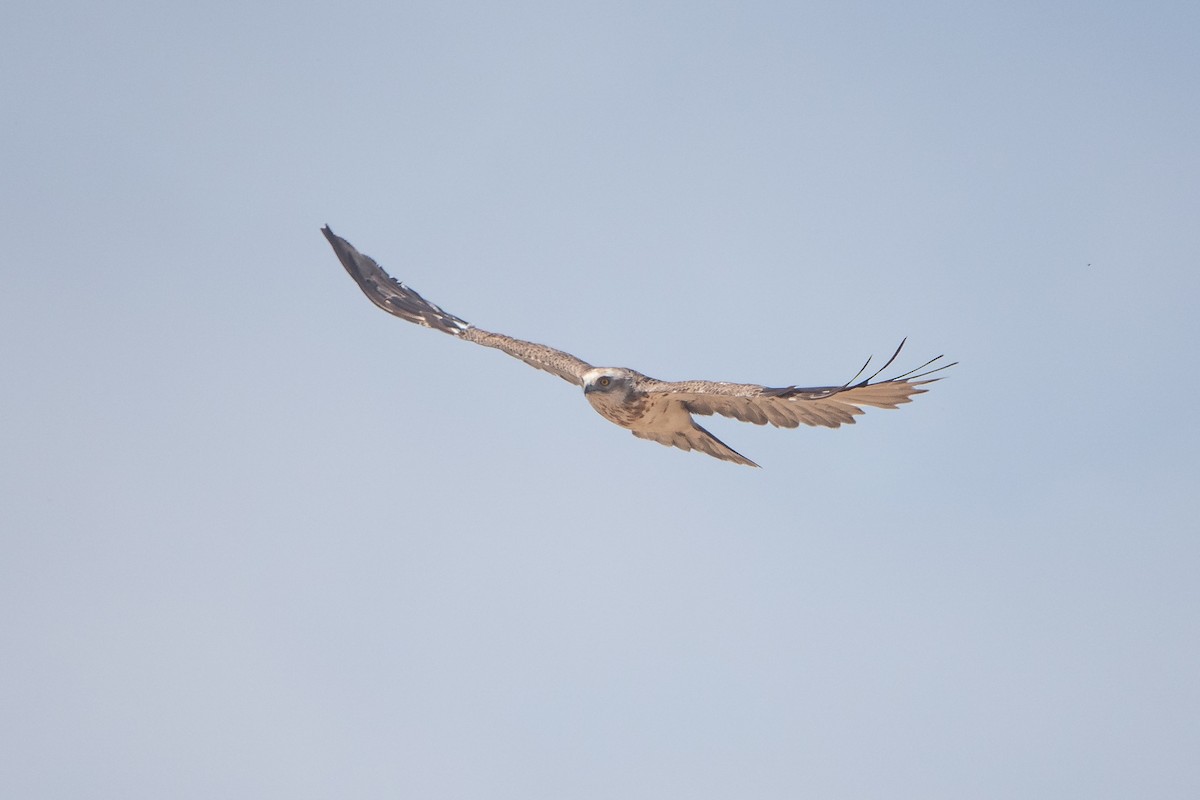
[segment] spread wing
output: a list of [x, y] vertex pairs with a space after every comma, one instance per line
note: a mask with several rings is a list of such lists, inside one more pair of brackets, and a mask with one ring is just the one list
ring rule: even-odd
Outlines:
[[840, 386], [771, 388], [759, 385], [701, 381], [657, 382], [648, 390], [655, 404], [679, 403], [691, 413], [703, 415], [717, 414], [760, 425], [769, 423], [777, 427], [794, 428], [801, 424], [834, 428], [855, 422], [854, 417], [863, 413], [865, 407], [892, 409], [910, 401], [914, 395], [927, 391], [923, 386], [940, 379], [927, 377], [954, 365], [958, 362], [930, 368], [944, 356], [939, 356], [910, 371], [892, 378], [873, 382], [896, 359], [904, 345], [903, 340], [890, 360], [869, 377], [856, 383], [869, 364], [870, 359], [852, 380]]
[[427, 301], [414, 290], [388, 275], [373, 259], [357, 251], [349, 242], [333, 233], [326, 225], [322, 231], [346, 270], [373, 303], [387, 312], [410, 322], [437, 330], [484, 346], [496, 348], [532, 366], [546, 371], [577, 385], [582, 385], [582, 375], [593, 366], [567, 353], [547, 346], [483, 330]]

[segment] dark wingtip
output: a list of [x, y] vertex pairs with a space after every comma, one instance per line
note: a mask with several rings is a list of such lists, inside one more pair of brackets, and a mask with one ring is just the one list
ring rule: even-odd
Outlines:
[[[321, 231], [338, 256], [345, 266], [350, 270], [350, 266], [347, 262], [348, 253], [347, 248], [352, 248], [347, 241], [335, 234], [327, 224], [321, 227]], [[351, 274], [355, 274], [352, 270]]]
[[371, 257], [359, 251], [347, 241], [333, 233], [329, 226], [325, 225], [321, 229], [344, 268], [368, 298], [378, 307], [389, 313], [413, 323], [438, 330], [458, 337], [469, 327], [468, 323], [424, 299], [419, 293], [391, 276]]

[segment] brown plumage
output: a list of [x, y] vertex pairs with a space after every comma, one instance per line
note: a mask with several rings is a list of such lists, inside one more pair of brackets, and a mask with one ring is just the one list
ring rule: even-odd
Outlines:
[[848, 382], [839, 386], [771, 388], [759, 385], [701, 381], [663, 382], [626, 368], [597, 368], [561, 350], [480, 329], [438, 307], [386, 273], [372, 258], [362, 254], [328, 227], [321, 229], [348, 273], [372, 302], [397, 317], [503, 352], [582, 387], [589, 403], [605, 418], [642, 438], [686, 450], [696, 450], [720, 459], [750, 466], [758, 466], [696, 424], [691, 415], [720, 415], [755, 424], [789, 428], [805, 425], [834, 428], [854, 422], [865, 406], [892, 409], [910, 401], [914, 395], [928, 391], [921, 387], [940, 379], [927, 377], [957, 364], [933, 365], [944, 357], [938, 356], [914, 370], [872, 383], [898, 356], [905, 341], [881, 368], [859, 382], [867, 364]]

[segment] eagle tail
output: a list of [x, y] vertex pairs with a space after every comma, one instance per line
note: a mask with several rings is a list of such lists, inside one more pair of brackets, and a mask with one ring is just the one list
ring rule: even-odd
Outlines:
[[671, 431], [631, 430], [634, 436], [689, 451], [694, 450], [722, 460], [757, 468], [759, 465], [737, 452], [693, 421], [690, 429]]

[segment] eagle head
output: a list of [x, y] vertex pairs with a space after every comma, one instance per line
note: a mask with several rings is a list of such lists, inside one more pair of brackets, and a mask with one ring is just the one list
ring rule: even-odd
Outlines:
[[630, 370], [621, 368], [606, 367], [590, 369], [582, 375], [584, 394], [589, 395], [597, 393], [617, 398], [627, 395], [633, 388], [634, 373]]
[[645, 394], [637, 385], [640, 374], [628, 369], [607, 367], [590, 369], [582, 375], [585, 396], [594, 409], [607, 419], [624, 427], [629, 427], [645, 413]]

